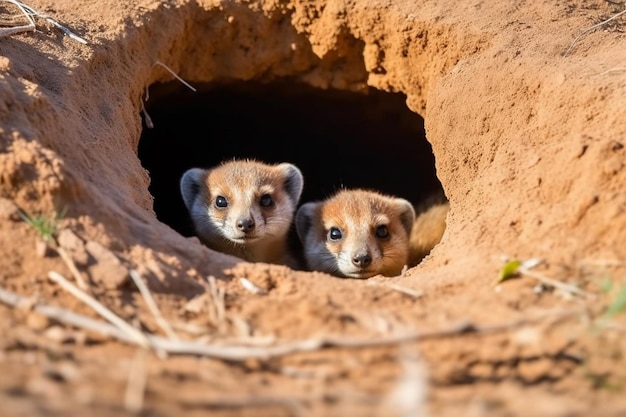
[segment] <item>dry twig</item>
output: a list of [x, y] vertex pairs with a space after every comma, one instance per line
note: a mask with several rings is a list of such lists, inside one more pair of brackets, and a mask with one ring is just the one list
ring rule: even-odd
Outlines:
[[574, 285], [568, 284], [543, 275], [532, 271], [527, 268], [521, 267], [518, 270], [519, 273], [533, 278], [539, 281], [544, 284], [561, 290], [568, 293], [572, 293], [589, 299], [594, 298], [594, 294], [585, 291]]
[[13, 4], [22, 12], [29, 23], [27, 25], [23, 25], [6, 28], [0, 28], [0, 36], [9, 36], [16, 33], [34, 31], [36, 30], [36, 26], [33, 17], [38, 17], [45, 20], [62, 31], [70, 38], [83, 44], [87, 44], [87, 41], [75, 34], [66, 27], [60, 24], [49, 16], [39, 12], [30, 6], [16, 0], [1, 0]]
[[[159, 65], [165, 69], [184, 85], [190, 89], [194, 92], [197, 92], [196, 88], [192, 86], [187, 82], [179, 76], [169, 67], [160, 61], [156, 60], [153, 65]], [[154, 124], [144, 105], [143, 100], [141, 104], [142, 108], [141, 109], [145, 119], [146, 126], [149, 128], [153, 128]], [[146, 87], [144, 101], [147, 102], [149, 98], [149, 87]]]
[[29, 13], [28, 14], [21, 3], [17, 1], [5, 0], [6, 1], [15, 5], [16, 5], [25, 17], [29, 24], [24, 25], [20, 25], [7, 28], [0, 28], [0, 36], [9, 36], [17, 33], [29, 31], [34, 31], [36, 28], [34, 21]]
[[401, 293], [417, 299], [424, 295], [423, 291], [414, 289], [408, 287], [393, 283], [389, 282], [383, 283], [373, 282], [368, 285], [373, 285], [390, 289]]
[[54, 240], [52, 247], [61, 257], [66, 264], [75, 280], [76, 280], [78, 286], [83, 290], [87, 290], [88, 286], [70, 255]]
[[137, 344], [145, 348], [149, 348], [152, 347], [151, 343], [143, 333], [126, 322], [114, 313], [92, 297], [74, 285], [60, 274], [54, 271], [50, 271], [48, 275], [51, 280], [58, 284], [64, 289], [90, 307], [104, 318], [126, 334]]
[[146, 349], [139, 348], [136, 352], [129, 368], [128, 380], [126, 389], [124, 403], [126, 410], [133, 413], [137, 413], [142, 410], [145, 396], [145, 389], [147, 382], [147, 365], [149, 353]]
[[169, 72], [179, 81], [194, 92], [198, 91], [197, 90], [187, 82], [179, 76], [169, 67], [162, 62], [158, 60], [156, 60], [154, 64], [155, 65], [159, 65], [161, 66]]
[[217, 286], [217, 282], [214, 276], [208, 276], [209, 292], [211, 296], [213, 303], [213, 308], [209, 309], [211, 321], [217, 326], [221, 331], [225, 325], [226, 310], [225, 305], [225, 291]]
[[[307, 352], [329, 347], [361, 348], [376, 347], [414, 342], [429, 339], [452, 337], [467, 334], [490, 334], [509, 330], [543, 320], [550, 317], [556, 317], [565, 318], [580, 314], [583, 309], [578, 308], [553, 312], [522, 318], [512, 321], [489, 326], [477, 326], [470, 323], [462, 323], [442, 329], [420, 332], [407, 332], [382, 338], [351, 338], [332, 336], [314, 338], [291, 342], [280, 345], [263, 347], [245, 346], [227, 346], [211, 345], [190, 341], [173, 340], [151, 335], [140, 334], [148, 340], [151, 346], [168, 353], [205, 356], [232, 361], [241, 361], [251, 359], [265, 359], [287, 355], [300, 352]], [[140, 344], [141, 340], [135, 335], [109, 324], [100, 322], [62, 309], [37, 304], [33, 307], [36, 312], [64, 323], [112, 336], [121, 341], [134, 344]], [[0, 301], [9, 305], [16, 306], [25, 301], [26, 297], [16, 295], [0, 288]]]
[[155, 318], [157, 323], [164, 331], [169, 338], [176, 340], [180, 339], [165, 318], [162, 315], [147, 286], [146, 286], [138, 272], [134, 270], [130, 270], [130, 275], [133, 280], [138, 288], [144, 299], [148, 307]]
[[565, 51], [564, 56], [568, 55], [580, 38], [598, 28], [623, 15], [626, 14], [626, 10], [624, 10], [603, 21], [590, 27], [583, 30], [572, 42], [567, 50]]
[[248, 291], [253, 294], [262, 295], [266, 295], [269, 293], [265, 289], [258, 286], [246, 278], [244, 277], [240, 277], [239, 280], [243, 287]]

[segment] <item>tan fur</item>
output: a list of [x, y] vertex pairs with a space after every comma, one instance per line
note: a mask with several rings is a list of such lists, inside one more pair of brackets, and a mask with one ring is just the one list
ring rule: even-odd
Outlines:
[[[398, 276], [405, 266], [415, 266], [440, 241], [444, 231], [448, 207], [448, 202], [429, 205], [416, 217], [415, 208], [405, 199], [384, 195], [374, 191], [358, 189], [354, 190], [343, 190], [324, 201], [304, 204], [296, 213], [296, 229], [303, 245], [305, 258], [308, 268], [342, 277], [367, 278], [375, 275]], [[388, 236], [381, 238], [376, 235], [377, 228], [384, 225], [388, 231]], [[341, 239], [333, 239], [330, 232], [334, 227], [341, 232]], [[370, 259], [366, 266], [362, 259]]]
[[198, 236], [202, 242], [212, 249], [233, 255], [252, 262], [262, 262], [284, 264], [295, 267], [295, 262], [289, 253], [287, 246], [287, 237], [303, 186], [303, 178], [299, 169], [291, 164], [285, 163], [273, 165], [251, 160], [233, 160], [211, 169], [193, 168], [185, 172], [180, 181], [180, 190]]
[[446, 220], [450, 207], [448, 201], [437, 203], [426, 207], [425, 210], [417, 215], [411, 232], [410, 241], [410, 254], [409, 267], [414, 266], [421, 262], [441, 240], [446, 228]]
[[[326, 272], [340, 277], [366, 278], [379, 274], [390, 276], [398, 275], [409, 261], [409, 235], [415, 216], [414, 208], [407, 200], [383, 195], [373, 191], [357, 189], [341, 191], [332, 197], [322, 202], [312, 202], [303, 205], [296, 214], [296, 229], [304, 247], [304, 257], [309, 269]], [[381, 228], [387, 229], [387, 236], [377, 236], [377, 231]], [[335, 228], [341, 235], [341, 239], [333, 239], [332, 232]]]

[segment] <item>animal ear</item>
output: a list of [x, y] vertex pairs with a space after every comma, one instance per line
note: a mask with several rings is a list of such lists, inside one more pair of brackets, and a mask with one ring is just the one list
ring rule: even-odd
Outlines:
[[395, 201], [398, 208], [398, 212], [400, 217], [400, 220], [403, 226], [406, 230], [408, 235], [410, 235], [416, 217], [415, 210], [412, 204], [408, 201], [404, 199], [400, 198], [396, 198]]
[[299, 168], [292, 164], [288, 163], [281, 163], [275, 167], [282, 172], [284, 180], [284, 186], [285, 190], [290, 197], [294, 203], [294, 205], [297, 205], [301, 195], [303, 189], [304, 181], [303, 176]]
[[186, 171], [181, 178], [180, 183], [180, 191], [185, 204], [188, 210], [191, 210], [193, 204], [200, 192], [203, 183], [206, 177], [208, 171], [200, 168], [193, 168]]
[[301, 206], [298, 210], [295, 217], [295, 223], [297, 234], [303, 244], [313, 224], [317, 217], [316, 213], [317, 213], [320, 203], [314, 202], [309, 202]]

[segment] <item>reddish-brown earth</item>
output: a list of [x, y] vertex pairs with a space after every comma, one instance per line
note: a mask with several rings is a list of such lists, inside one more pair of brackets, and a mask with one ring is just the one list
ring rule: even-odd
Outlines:
[[[1, 289], [28, 299], [17, 306], [0, 303], [0, 414], [4, 416], [63, 415], [141, 415], [342, 416], [618, 416], [626, 414], [626, 329], [624, 291], [626, 287], [626, 80], [624, 20], [618, 16], [624, 5], [603, 1], [344, 1], [138, 1], [34, 0], [27, 3], [88, 41], [84, 45], [38, 17], [36, 31], [11, 34], [0, 39], [0, 279]], [[189, 83], [234, 94], [252, 84], [266, 86], [248, 98], [307, 85], [313, 93], [298, 96], [298, 108], [338, 90], [359, 97], [373, 91], [406, 96], [406, 108], [423, 118], [438, 177], [452, 206], [443, 240], [423, 262], [400, 277], [350, 280], [273, 265], [249, 264], [202, 247], [196, 239], [157, 219], [151, 178], [177, 177], [168, 160], [171, 151], [180, 157], [181, 136], [191, 145], [221, 138], [199, 130], [196, 138], [181, 121], [179, 134], [164, 145], [155, 164], [147, 170], [139, 156], [141, 134], [164, 126], [150, 102], [176, 103], [166, 88], [183, 86], [172, 73]], [[220, 354], [159, 353], [37, 313], [37, 306], [54, 306], [105, 322], [95, 311], [48, 278], [52, 270], [73, 281], [69, 266], [55, 250], [41, 251], [39, 232], [21, 219], [19, 209], [36, 219], [63, 213], [54, 236], [87, 282], [87, 292], [134, 327], [167, 338], [127, 271], [134, 269], [146, 280], [160, 310], [182, 340], [196, 340], [195, 346], [224, 347]], [[344, 160], [333, 160], [334, 150], [354, 148], [365, 173], [410, 187], [421, 188], [419, 177], [388, 174], [395, 164], [376, 165], [387, 154], [404, 168], [425, 158], [382, 134], [379, 140], [358, 140], [363, 132], [347, 129], [322, 146], [308, 134], [322, 104], [310, 107], [311, 124], [292, 129], [293, 141], [309, 157], [304, 180], [326, 190], [342, 183], [339, 177], [324, 185], [319, 178]], [[504, 257], [545, 260], [532, 272], [584, 290], [586, 295], [548, 285], [527, 274], [495, 286]], [[290, 124], [290, 116], [258, 107], [258, 113], [274, 125]], [[5, 29], [14, 26], [18, 8], [6, 1], [0, 7]], [[334, 107], [334, 124], [348, 117], [353, 106]], [[155, 94], [145, 106], [155, 125], [145, 128], [144, 99], [147, 91]], [[240, 139], [240, 148], [267, 140], [261, 135]], [[257, 295], [240, 282], [243, 276], [266, 291]], [[247, 123], [248, 114], [229, 114], [234, 125]], [[402, 122], [376, 113], [392, 129]]]

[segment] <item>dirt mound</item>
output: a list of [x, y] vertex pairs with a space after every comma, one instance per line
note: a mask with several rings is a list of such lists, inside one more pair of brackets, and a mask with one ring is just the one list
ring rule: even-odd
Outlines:
[[[618, 416], [626, 412], [624, 346], [626, 214], [624, 37], [620, 7], [608, 2], [498, 2], [408, 1], [302, 2], [118, 1], [36, 0], [28, 4], [86, 41], [82, 43], [39, 16], [34, 18], [38, 30], [0, 37], [0, 244], [0, 325], [1, 415], [126, 415], [141, 411], [163, 415], [286, 415], [441, 416], [471, 415]], [[350, 280], [273, 265], [246, 263], [203, 247], [186, 224], [177, 184], [183, 169], [239, 156], [294, 162], [305, 175], [304, 201], [320, 198], [341, 187], [374, 187], [419, 203], [434, 193], [445, 192], [451, 207], [443, 240], [422, 263], [399, 277]], [[113, 320], [113, 325], [61, 286], [53, 271], [83, 283], [87, 292], [133, 328], [160, 339], [147, 340]], [[504, 256], [517, 260], [542, 259], [541, 264], [498, 284]], [[27, 21], [12, 2], [0, 7], [5, 31]], [[168, 327], [152, 310], [132, 278], [144, 279]]]

